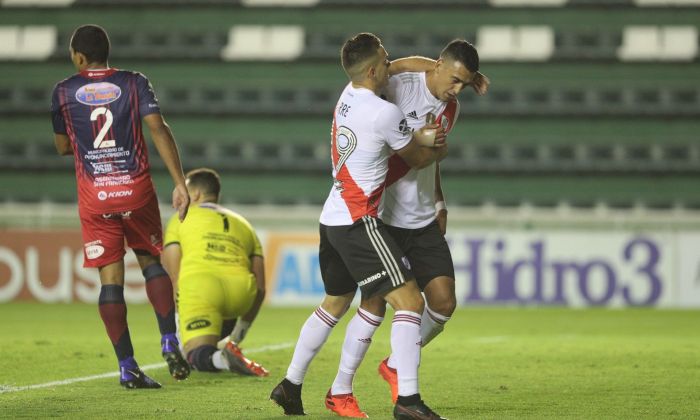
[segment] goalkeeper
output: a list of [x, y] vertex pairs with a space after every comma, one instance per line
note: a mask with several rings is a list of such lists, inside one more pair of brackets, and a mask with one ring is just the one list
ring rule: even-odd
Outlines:
[[[177, 288], [177, 305], [179, 317], [179, 328], [187, 360], [197, 371], [212, 371], [227, 370], [245, 375], [267, 376], [267, 370], [258, 364], [244, 357], [238, 345], [243, 339], [258, 313], [265, 295], [265, 283], [262, 246], [252, 226], [240, 215], [218, 205], [220, 189], [220, 177], [212, 169], [200, 168], [186, 174], [186, 183], [191, 201], [190, 211], [186, 220], [182, 222], [175, 215], [169, 221], [166, 230], [163, 255], [163, 263]], [[222, 350], [217, 349], [217, 342], [230, 332], [230, 339], [221, 340]]]

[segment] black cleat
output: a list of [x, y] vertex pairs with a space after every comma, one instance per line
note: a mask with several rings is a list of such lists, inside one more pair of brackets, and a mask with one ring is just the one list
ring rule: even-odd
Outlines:
[[147, 376], [137, 367], [131, 368], [121, 367], [120, 385], [127, 389], [156, 389], [161, 388], [161, 384]]
[[395, 405], [393, 413], [395, 419], [400, 420], [447, 420], [446, 418], [442, 417], [433, 411], [421, 400], [419, 403], [411, 405], [401, 405], [399, 402]]
[[292, 383], [285, 378], [272, 390], [270, 397], [271, 400], [284, 409], [284, 415], [307, 415], [304, 411], [301, 396], [301, 385], [296, 385]]
[[173, 378], [177, 380], [182, 380], [187, 379], [190, 374], [190, 364], [185, 360], [180, 351], [177, 341], [174, 342], [166, 339], [164, 339], [162, 343], [162, 358], [166, 361], [170, 373]]

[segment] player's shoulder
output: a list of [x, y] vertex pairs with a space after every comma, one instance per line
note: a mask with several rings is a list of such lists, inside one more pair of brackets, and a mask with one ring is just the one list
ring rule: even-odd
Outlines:
[[76, 73], [60, 81], [55, 84], [54, 89], [55, 90], [61, 87], [68, 87], [73, 84], [77, 82], [81, 77], [80, 74]]
[[425, 74], [424, 72], [402, 72], [404, 73], [399, 73], [391, 77], [396, 83], [404, 85], [409, 85], [419, 83], [421, 82]]
[[118, 69], [115, 73], [115, 75], [119, 77], [123, 77], [129, 79], [133, 79], [138, 81], [141, 80], [148, 82], [148, 78], [147, 77], [144, 73], [137, 71], [125, 69]]

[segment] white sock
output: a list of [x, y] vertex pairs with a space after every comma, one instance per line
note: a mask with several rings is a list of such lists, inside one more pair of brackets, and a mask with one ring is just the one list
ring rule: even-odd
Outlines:
[[371, 343], [372, 337], [384, 318], [376, 316], [358, 307], [357, 313], [348, 324], [342, 350], [338, 373], [331, 388], [331, 394], [336, 395], [353, 393], [352, 383], [356, 372], [366, 353]]
[[[421, 335], [422, 347], [424, 347], [444, 330], [444, 324], [451, 319], [450, 318], [433, 311], [426, 304], [422, 315], [420, 333]], [[393, 353], [390, 356], [387, 364], [391, 368], [395, 369], [396, 364]]]
[[212, 360], [214, 367], [220, 370], [229, 370], [229, 367], [227, 362], [225, 358], [224, 358], [221, 350], [217, 350], [216, 352], [212, 354]]
[[421, 318], [420, 314], [410, 311], [396, 311], [392, 322], [391, 337], [391, 347], [395, 360], [398, 379], [398, 396], [410, 396], [418, 393], [418, 367], [420, 363], [420, 355], [421, 345], [420, 330]]
[[307, 320], [301, 329], [292, 360], [288, 368], [286, 378], [291, 382], [298, 385], [302, 384], [309, 365], [327, 339], [338, 320], [320, 307], [315, 310], [315, 311]]

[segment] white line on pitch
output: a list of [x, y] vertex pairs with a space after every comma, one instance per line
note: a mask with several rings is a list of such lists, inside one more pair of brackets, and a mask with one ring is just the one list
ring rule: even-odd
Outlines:
[[[13, 387], [0, 385], [0, 394], [23, 391], [70, 384], [80, 382], [90, 381], [100, 379], [120, 376], [118, 370], [116, 372], [112, 372], [88, 376], [55, 381], [39, 384], [24, 386]], [[291, 342], [275, 344], [245, 350], [245, 354], [261, 353], [271, 351], [289, 348], [295, 345]], [[158, 363], [140, 366], [141, 370], [144, 371], [161, 368], [166, 366], [166, 362]]]

